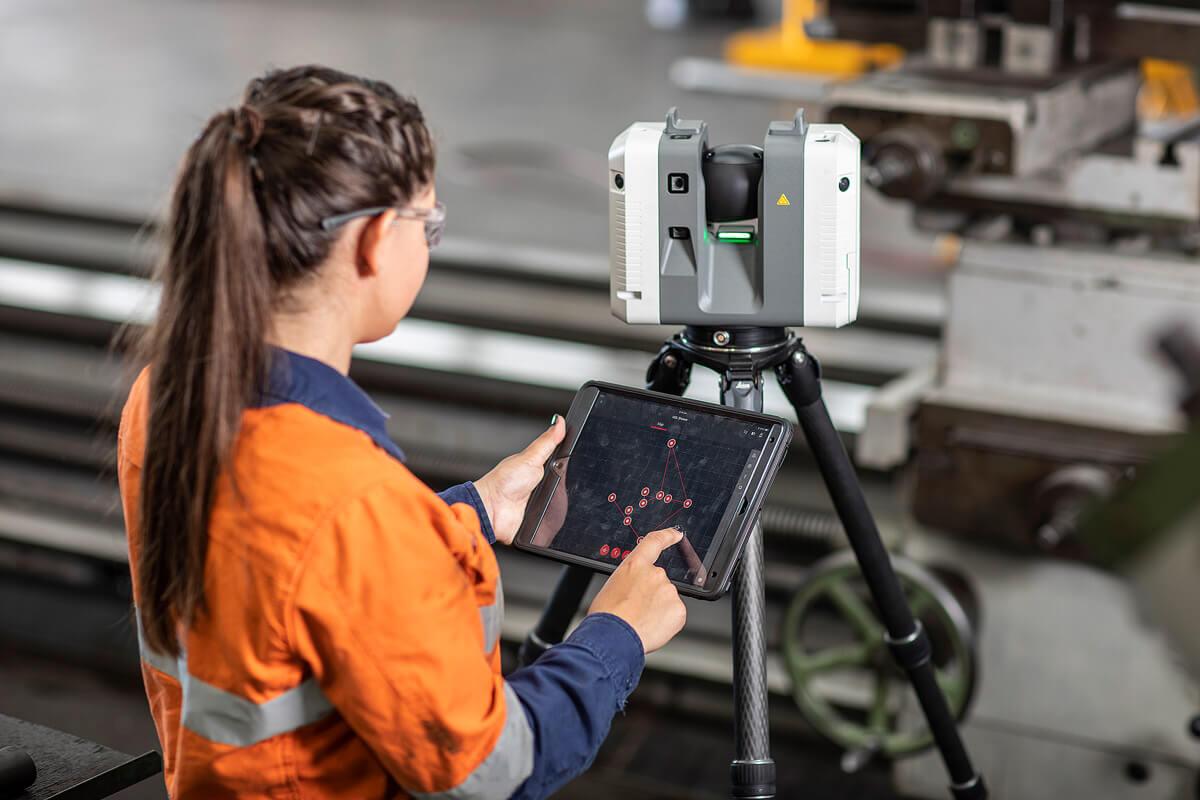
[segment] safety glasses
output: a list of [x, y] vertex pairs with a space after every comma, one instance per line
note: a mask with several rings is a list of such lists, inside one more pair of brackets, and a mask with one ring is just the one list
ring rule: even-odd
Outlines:
[[446, 222], [446, 207], [440, 200], [431, 208], [415, 208], [411, 207], [395, 208], [385, 206], [368, 208], [324, 218], [319, 222], [322, 230], [329, 231], [351, 220], [361, 217], [375, 216], [393, 209], [399, 218], [420, 220], [424, 222], [424, 231], [428, 247], [433, 248], [440, 240]]

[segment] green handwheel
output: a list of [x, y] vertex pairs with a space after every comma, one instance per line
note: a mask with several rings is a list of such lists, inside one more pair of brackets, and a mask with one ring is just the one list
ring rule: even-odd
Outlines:
[[[792, 681], [794, 697], [805, 717], [821, 734], [852, 753], [879, 753], [892, 759], [923, 750], [934, 743], [920, 713], [901, 713], [903, 702], [917, 704], [902, 670], [894, 663], [885, 641], [885, 630], [876, 613], [852, 551], [840, 551], [813, 564], [790, 602], [782, 623], [781, 646]], [[931, 640], [937, 679], [957, 720], [963, 718], [974, 691], [977, 672], [974, 631], [968, 615], [955, 595], [932, 573], [908, 559], [892, 556], [892, 562], [914, 616], [921, 621]]]

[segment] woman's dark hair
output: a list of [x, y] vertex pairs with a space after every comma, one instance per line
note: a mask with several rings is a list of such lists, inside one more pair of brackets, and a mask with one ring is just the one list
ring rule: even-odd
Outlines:
[[163, 287], [157, 317], [141, 339], [141, 356], [150, 363], [149, 411], [138, 514], [137, 579], [139, 610], [148, 646], [176, 656], [181, 650], [176, 628], [204, 610], [204, 572], [211, 506], [218, 475], [227, 466], [243, 412], [262, 388], [267, 368], [266, 335], [271, 313], [288, 289], [314, 274], [342, 230], [322, 231], [321, 218], [373, 206], [402, 206], [432, 182], [435, 162], [433, 142], [417, 104], [385, 84], [316, 65], [269, 72], [247, 85], [240, 107], [216, 114], [186, 153], [174, 186], [158, 272]]

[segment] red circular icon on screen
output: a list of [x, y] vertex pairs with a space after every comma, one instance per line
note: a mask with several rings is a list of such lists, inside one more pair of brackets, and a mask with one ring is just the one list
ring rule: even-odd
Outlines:
[[627, 506], [625, 509], [625, 514], [631, 514], [633, 510], [633, 506]]
[[599, 551], [601, 555], [607, 555], [610, 549], [609, 545], [605, 544], [601, 546]]
[[629, 517], [625, 517], [624, 520], [624, 525], [628, 526], [631, 525], [631, 518]]
[[675, 447], [676, 443], [676, 439], [670, 439], [667, 444], [668, 447], [671, 448]]
[[664, 496], [664, 492], [660, 491], [655, 495], [656, 499], [662, 500]]
[[615, 493], [611, 494], [610, 494], [608, 498], [609, 502], [615, 502], [617, 497]]
[[644, 508], [647, 506], [648, 502], [647, 500], [643, 498], [643, 499], [639, 501], [639, 507]]
[[671, 494], [667, 494], [664, 498], [664, 502], [669, 503], [671, 503], [673, 499]]
[[614, 548], [611, 552], [611, 556], [614, 560], [621, 558], [621, 549]]
[[641, 494], [644, 497], [648, 496], [650, 492], [650, 488], [646, 487], [642, 489]]
[[630, 551], [628, 550], [627, 550], [622, 553], [621, 558], [622, 560], [628, 557]]
[[687, 499], [683, 501], [683, 507], [688, 508], [692, 505], [692, 501], [690, 499]]
[[642, 542], [644, 538], [643, 536], [639, 536], [638, 538], [637, 536], [637, 542], [640, 543]]

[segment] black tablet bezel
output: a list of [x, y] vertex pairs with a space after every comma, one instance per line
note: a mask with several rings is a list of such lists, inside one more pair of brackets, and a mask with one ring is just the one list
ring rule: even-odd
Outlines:
[[719, 537], [718, 552], [711, 563], [704, 587], [673, 580], [681, 594], [708, 600], [718, 599], [728, 590], [736, 562], [757, 519], [767, 493], [784, 459], [792, 437], [792, 426], [787, 420], [775, 416], [698, 401], [652, 391], [598, 381], [588, 381], [576, 393], [566, 417], [566, 435], [546, 464], [544, 477], [532, 493], [520, 528], [513, 541], [514, 547], [565, 563], [581, 565], [599, 572], [612, 573], [620, 564], [575, 555], [531, 543], [560, 477], [550, 468], [555, 460], [570, 456], [597, 397], [603, 392], [771, 426], [771, 431], [762, 457], [740, 491], [735, 490], [725, 511], [714, 541]]

